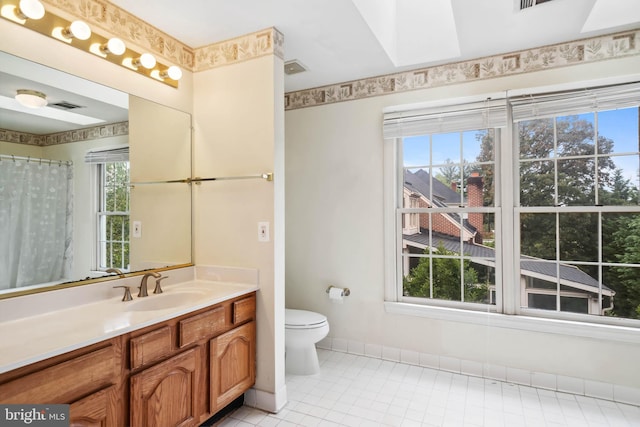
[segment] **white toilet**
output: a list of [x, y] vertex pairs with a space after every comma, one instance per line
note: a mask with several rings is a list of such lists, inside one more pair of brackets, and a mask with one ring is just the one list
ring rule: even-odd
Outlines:
[[303, 310], [291, 309], [285, 309], [285, 367], [287, 373], [299, 375], [309, 375], [319, 373], [319, 364], [315, 344], [327, 336], [329, 332], [329, 325], [326, 316], [315, 312]]

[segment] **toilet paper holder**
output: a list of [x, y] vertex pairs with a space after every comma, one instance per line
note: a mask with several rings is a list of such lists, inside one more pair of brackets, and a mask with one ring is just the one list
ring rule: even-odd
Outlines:
[[[348, 288], [343, 288], [342, 295], [343, 296], [349, 296], [350, 294], [350, 289]], [[335, 288], [335, 286], [331, 285], [326, 289], [326, 293], [330, 293], [330, 290], [333, 288]]]

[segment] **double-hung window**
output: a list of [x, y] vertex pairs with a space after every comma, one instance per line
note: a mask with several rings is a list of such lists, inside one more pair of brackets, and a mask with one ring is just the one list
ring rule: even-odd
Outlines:
[[464, 104], [448, 110], [427, 107], [419, 110], [394, 111], [386, 114], [384, 124], [385, 138], [393, 145], [394, 173], [393, 185], [395, 264], [393, 281], [398, 285], [391, 292], [395, 301], [436, 304], [490, 310], [497, 303], [501, 290], [496, 280], [500, 259], [498, 254], [501, 249], [496, 240], [500, 202], [496, 192], [497, 154], [506, 124], [506, 102], [487, 99], [481, 102]]
[[385, 145], [387, 273], [386, 300], [390, 301], [539, 316], [620, 323], [619, 319], [640, 319], [640, 204], [638, 178], [640, 171], [639, 125], [640, 83], [545, 94], [530, 94], [515, 97], [495, 96], [480, 102], [462, 102], [454, 105], [395, 108], [385, 112], [383, 126]]
[[536, 274], [521, 275], [519, 304], [523, 312], [544, 310], [558, 314], [573, 313], [622, 318], [640, 318], [640, 209], [638, 195], [638, 175], [640, 168], [638, 123], [640, 99], [640, 84], [629, 84], [621, 86], [593, 88], [579, 91], [519, 97], [512, 99], [514, 126], [514, 141], [518, 148], [518, 185], [515, 223], [519, 234], [518, 246], [520, 270]]
[[116, 268], [127, 272], [130, 263], [129, 218], [130, 194], [128, 148], [87, 153], [86, 161], [95, 164], [96, 188], [96, 258], [95, 262], [97, 270], [103, 271], [110, 268]]

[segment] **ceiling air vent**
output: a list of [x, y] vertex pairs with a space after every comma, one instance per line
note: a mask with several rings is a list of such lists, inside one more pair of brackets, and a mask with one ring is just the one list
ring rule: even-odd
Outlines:
[[299, 73], [307, 71], [306, 70], [306, 69], [299, 61], [295, 60], [291, 60], [284, 63], [285, 70], [285, 74], [290, 75]]
[[54, 103], [48, 105], [51, 107], [56, 108], [64, 110], [73, 110], [79, 108], [83, 108], [85, 107], [75, 104], [65, 101], [61, 101]]
[[552, 0], [520, 0], [520, 10], [522, 10], [541, 4]]

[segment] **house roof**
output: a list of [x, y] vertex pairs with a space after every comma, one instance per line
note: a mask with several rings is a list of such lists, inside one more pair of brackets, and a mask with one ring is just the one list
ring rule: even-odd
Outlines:
[[[440, 207], [446, 207], [452, 205], [459, 206], [461, 202], [460, 194], [453, 190], [448, 186], [437, 179], [433, 179], [430, 174], [423, 169], [419, 169], [416, 173], [406, 170], [404, 173], [404, 186], [411, 191], [419, 193], [429, 200], [433, 206]], [[462, 226], [471, 233], [476, 233], [477, 229], [473, 226], [465, 219]], [[443, 213], [443, 215], [448, 215], [456, 224], [460, 224], [461, 220], [460, 215], [453, 213]], [[430, 195], [433, 188], [433, 197]], [[467, 203], [463, 198], [462, 203]]]
[[[525, 276], [538, 278], [555, 283], [559, 268], [560, 284], [575, 287], [592, 292], [597, 292], [599, 288], [599, 282], [575, 266], [523, 255], [520, 262], [521, 274]], [[438, 233], [432, 231], [432, 240], [430, 244], [428, 230], [423, 229], [421, 233], [410, 235], [403, 235], [403, 240], [415, 243], [422, 248], [431, 247], [436, 248], [441, 245], [448, 251], [459, 253], [461, 241], [457, 238]], [[476, 262], [481, 260], [490, 261], [481, 264], [495, 265], [495, 249], [482, 245], [462, 242], [463, 253], [468, 256], [476, 258]], [[614, 293], [611, 289], [603, 284], [602, 288], [609, 296]]]

